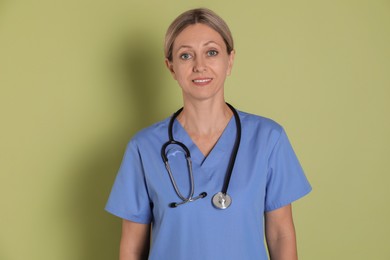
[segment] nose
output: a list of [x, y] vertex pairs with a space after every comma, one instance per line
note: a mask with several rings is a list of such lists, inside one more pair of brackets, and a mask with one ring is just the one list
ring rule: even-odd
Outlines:
[[194, 61], [193, 68], [193, 72], [202, 72], [206, 71], [207, 68], [204, 58], [200, 57], [197, 57]]

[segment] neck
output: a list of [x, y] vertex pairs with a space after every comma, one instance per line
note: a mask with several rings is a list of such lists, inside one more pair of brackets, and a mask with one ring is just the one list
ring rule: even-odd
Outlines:
[[190, 133], [202, 136], [206, 136], [211, 135], [215, 133], [223, 131], [233, 114], [229, 107], [226, 104], [224, 100], [220, 102], [209, 102], [205, 101], [197, 103], [185, 102], [183, 112], [177, 117], [182, 126]]

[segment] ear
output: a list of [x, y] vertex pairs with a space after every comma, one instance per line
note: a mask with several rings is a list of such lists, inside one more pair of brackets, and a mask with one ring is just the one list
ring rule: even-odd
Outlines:
[[227, 70], [227, 76], [230, 76], [233, 66], [234, 62], [235, 54], [235, 50], [232, 50], [229, 55], [228, 60], [229, 58], [228, 62], [229, 62]]
[[170, 72], [173, 78], [176, 80], [176, 78], [175, 71], [174, 71], [172, 62], [170, 61], [166, 58], [165, 61], [166, 66]]

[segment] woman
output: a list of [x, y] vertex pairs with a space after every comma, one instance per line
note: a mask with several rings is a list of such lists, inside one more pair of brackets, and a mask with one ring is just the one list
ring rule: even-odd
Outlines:
[[311, 189], [282, 127], [269, 119], [238, 111], [224, 101], [224, 81], [231, 72], [235, 55], [232, 36], [225, 22], [209, 9], [194, 9], [181, 14], [170, 26], [166, 35], [165, 46], [166, 66], [181, 88], [183, 97], [183, 109], [178, 111], [174, 116], [141, 131], [130, 141], [106, 207], [107, 211], [123, 219], [122, 235], [120, 249], [120, 259], [170, 259], [202, 260], [211, 259], [268, 259], [263, 237], [265, 233], [270, 259], [297, 259], [296, 242], [290, 203], [308, 193]]

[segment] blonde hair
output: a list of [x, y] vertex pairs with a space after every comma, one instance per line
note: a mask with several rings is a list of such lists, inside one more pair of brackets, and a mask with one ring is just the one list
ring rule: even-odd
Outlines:
[[233, 38], [229, 28], [225, 21], [222, 18], [212, 11], [206, 8], [198, 8], [196, 9], [188, 10], [180, 15], [172, 22], [167, 31], [165, 37], [165, 42], [164, 47], [165, 57], [170, 61], [172, 61], [172, 50], [174, 42], [177, 37], [186, 27], [199, 23], [204, 24], [208, 26], [213, 29], [220, 34], [226, 45], [228, 55], [234, 50]]

